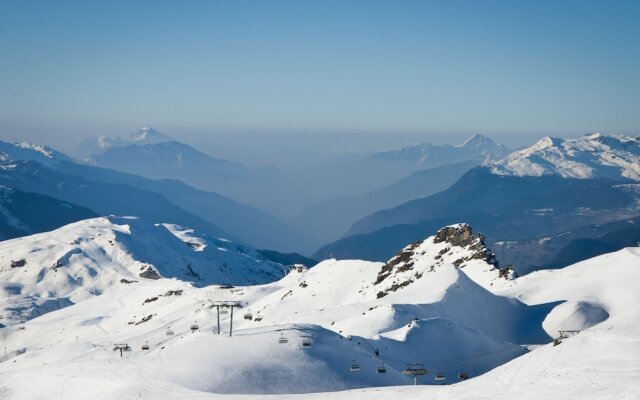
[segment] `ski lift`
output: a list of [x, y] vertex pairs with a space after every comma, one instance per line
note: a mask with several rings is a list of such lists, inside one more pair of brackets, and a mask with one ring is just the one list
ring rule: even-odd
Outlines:
[[354, 362], [356, 361], [354, 360], [353, 359], [352, 364], [350, 370], [352, 372], [356, 372], [360, 371], [360, 365]]
[[280, 344], [284, 344], [288, 343], [288, 339], [281, 333], [281, 335], [279, 339], [278, 338], [278, 343]]
[[304, 348], [311, 347], [312, 345], [312, 341], [310, 337], [306, 336], [304, 338], [303, 336], [302, 347]]
[[377, 373], [380, 374], [385, 374], [386, 372], [386, 366], [385, 368], [384, 363], [382, 363], [382, 365], [377, 367]]
[[220, 310], [220, 314], [221, 314], [225, 315], [229, 313], [226, 306], [223, 306]]
[[467, 371], [463, 371], [458, 373], [458, 377], [459, 381], [469, 380], [469, 375]]
[[253, 320], [253, 317], [250, 311], [246, 311], [248, 312], [244, 314], [244, 319], [247, 320]]
[[169, 327], [167, 327], [166, 334], [166, 336], [172, 336], [174, 335], [174, 331]]
[[434, 379], [436, 381], [446, 381], [445, 373], [439, 372], [435, 374]]
[[143, 350], [149, 350], [150, 348], [150, 347], [148, 343], [149, 342], [144, 342], [146, 343], [142, 345], [141, 348]]
[[199, 324], [198, 326], [197, 321], [195, 321], [194, 324], [192, 324], [190, 328], [192, 332], [193, 333], [199, 330]]

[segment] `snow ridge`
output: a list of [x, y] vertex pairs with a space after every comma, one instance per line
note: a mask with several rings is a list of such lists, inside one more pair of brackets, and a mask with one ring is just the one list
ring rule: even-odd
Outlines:
[[525, 176], [539, 176], [553, 174], [568, 178], [586, 179], [595, 178], [602, 178], [640, 181], [640, 139], [622, 135], [605, 135], [596, 133], [572, 139], [565, 139], [546, 137], [540, 140], [528, 148], [514, 152], [503, 159], [485, 164], [493, 174], [500, 175]]

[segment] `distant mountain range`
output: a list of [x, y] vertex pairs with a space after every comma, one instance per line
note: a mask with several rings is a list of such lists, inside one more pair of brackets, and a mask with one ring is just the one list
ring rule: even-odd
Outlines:
[[388, 163], [396, 163], [420, 166], [420, 169], [431, 168], [443, 165], [457, 163], [480, 157], [499, 158], [508, 154], [510, 150], [501, 144], [497, 144], [490, 139], [480, 134], [475, 134], [460, 145], [434, 145], [430, 143], [423, 143], [419, 145], [409, 147], [405, 147], [398, 150], [377, 153], [369, 157], [369, 161], [376, 161]]
[[395, 183], [418, 171], [475, 160], [496, 159], [503, 157], [510, 152], [504, 145], [494, 143], [490, 138], [477, 134], [458, 145], [435, 145], [427, 143], [395, 150], [357, 156], [346, 157], [333, 164], [295, 172], [295, 177], [300, 185], [304, 182], [313, 182], [313, 188], [309, 189], [315, 197], [317, 202], [348, 196], [359, 196]]
[[362, 218], [379, 210], [390, 208], [411, 200], [424, 197], [445, 190], [470, 169], [481, 164], [483, 159], [477, 158], [454, 164], [449, 164], [441, 166], [417, 171], [395, 182], [360, 195], [346, 196], [315, 203], [293, 217], [290, 221], [292, 226], [308, 231], [316, 242], [324, 243], [335, 238], [343, 235], [353, 223]]
[[80, 159], [84, 159], [93, 154], [100, 153], [112, 148], [122, 147], [134, 144], [141, 145], [152, 144], [173, 141], [171, 137], [161, 133], [154, 129], [149, 127], [144, 127], [132, 133], [127, 138], [110, 138], [105, 136], [93, 137], [88, 138], [82, 141], [72, 149], [72, 154]]
[[182, 181], [198, 189], [217, 193], [241, 203], [278, 215], [287, 214], [294, 207], [300, 207], [303, 202], [310, 201], [306, 193], [284, 174], [274, 167], [267, 167], [252, 169], [238, 163], [210, 156], [187, 144], [176, 141], [150, 128], [145, 128], [130, 135], [130, 140], [119, 139], [108, 141], [106, 146], [98, 146], [100, 150], [83, 159], [87, 164], [142, 176], [153, 179], [174, 179]]
[[[354, 222], [363, 217], [376, 211], [396, 206], [408, 201], [436, 193], [449, 187], [467, 171], [487, 160], [497, 159], [506, 155], [509, 151], [505, 146], [495, 143], [489, 138], [477, 134], [458, 145], [435, 145], [427, 143], [391, 151], [376, 153], [351, 161], [347, 159], [338, 164], [309, 171], [303, 171], [304, 180], [312, 182], [319, 199], [333, 195], [337, 197], [317, 201], [289, 219], [290, 223], [297, 228], [309, 230], [317, 242], [325, 243], [329, 240], [343, 235]], [[345, 197], [344, 192], [354, 193]]]
[[[590, 224], [603, 224], [640, 216], [640, 176], [635, 174], [640, 166], [640, 139], [623, 136], [595, 134], [573, 139], [561, 140], [545, 138], [527, 149], [515, 152], [503, 159], [487, 163], [466, 173], [450, 188], [439, 193], [372, 214], [355, 223], [343, 238], [320, 249], [314, 256], [320, 259], [330, 256], [380, 260], [391, 254], [398, 244], [417, 239], [435, 227], [460, 221], [469, 222], [485, 233], [490, 242], [509, 242], [510, 245], [495, 247], [500, 259], [517, 265], [523, 272], [536, 267], [521, 250], [523, 243], [576, 230]], [[565, 235], [554, 240], [562, 241], [577, 238], [571, 235]]]
[[0, 184], [27, 192], [39, 193], [86, 207], [101, 215], [136, 215], [155, 222], [171, 222], [193, 227], [212, 236], [239, 238], [256, 247], [290, 252], [302, 248], [310, 248], [303, 235], [295, 231], [265, 212], [243, 205], [215, 193], [197, 190], [181, 182], [173, 180], [153, 180], [112, 170], [74, 163], [67, 157], [48, 148], [32, 148], [0, 141], [0, 150], [4, 165], [0, 171]]

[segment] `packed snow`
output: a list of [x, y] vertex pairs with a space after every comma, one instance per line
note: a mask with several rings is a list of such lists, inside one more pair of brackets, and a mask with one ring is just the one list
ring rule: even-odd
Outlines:
[[[121, 285], [23, 322], [14, 317], [0, 333], [7, 354], [0, 354], [0, 396], [9, 399], [65, 398], [156, 399], [262, 398], [267, 393], [282, 398], [336, 399], [421, 398], [455, 399], [566, 398], [635, 398], [640, 392], [640, 248], [629, 248], [554, 271], [540, 271], [517, 279], [504, 273], [480, 235], [474, 235], [468, 225], [458, 224], [440, 229], [436, 235], [406, 247], [385, 264], [353, 260], [326, 260], [311, 269], [293, 265], [285, 277], [255, 286], [200, 286], [167, 276], [174, 269], [154, 265], [162, 276], [158, 279], [135, 278], [136, 282]], [[108, 241], [112, 231], [134, 239], [138, 220], [101, 219], [100, 237], [89, 233], [96, 219], [68, 226], [62, 245], [81, 231], [88, 242], [101, 241], [91, 249], [115, 254]], [[189, 239], [198, 235], [189, 229], [154, 224], [195, 254], [211, 251], [224, 243]], [[16, 251], [39, 253], [49, 243], [41, 234], [2, 243], [0, 254], [6, 259]], [[35, 286], [31, 263], [8, 272], [25, 287]], [[420, 386], [411, 386], [412, 378], [401, 373], [408, 363], [422, 363], [429, 373], [419, 378]], [[115, 262], [111, 261], [95, 271], [96, 278], [116, 274], [133, 277], [120, 270], [132, 264]], [[553, 340], [561, 330], [581, 330], [554, 346]], [[215, 304], [224, 300], [241, 306], [219, 314]], [[119, 261], [135, 251], [118, 238], [115, 246], [121, 246]], [[41, 289], [55, 291], [60, 281], [42, 281]], [[151, 263], [149, 252], [134, 252], [141, 262]], [[114, 344], [129, 344], [129, 351], [114, 351]], [[66, 258], [80, 265], [80, 252]], [[472, 378], [459, 383], [464, 373]], [[235, 312], [231, 337], [231, 311]]]

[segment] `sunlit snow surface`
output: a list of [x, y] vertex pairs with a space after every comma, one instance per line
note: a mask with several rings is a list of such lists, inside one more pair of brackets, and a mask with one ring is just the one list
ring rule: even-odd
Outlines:
[[[138, 279], [134, 284], [102, 283], [103, 294], [78, 298], [76, 304], [0, 329], [0, 339], [8, 354], [0, 354], [0, 398], [17, 399], [61, 398], [66, 399], [165, 399], [262, 398], [261, 393], [280, 393], [273, 398], [346, 399], [444, 399], [637, 398], [640, 388], [640, 248], [629, 248], [554, 271], [540, 271], [512, 281], [497, 278], [497, 269], [481, 260], [471, 259], [456, 267], [454, 261], [470, 258], [471, 250], [428, 239], [412, 248], [413, 255], [403, 263], [388, 278], [376, 284], [383, 263], [328, 260], [309, 270], [295, 269], [284, 278], [268, 284], [224, 289], [216, 285], [199, 288], [176, 279]], [[448, 383], [456, 383], [458, 371], [468, 371], [473, 379], [450, 386], [409, 386], [410, 379], [400, 374], [406, 362], [423, 362], [431, 372], [420, 380], [432, 384], [435, 372], [445, 372]], [[229, 314], [221, 315], [222, 335], [216, 335], [216, 313], [208, 301], [237, 300], [244, 306], [235, 310], [233, 337], [229, 337]], [[27, 238], [0, 249], [4, 275], [10, 250], [56, 245], [46, 242], [30, 245]], [[103, 231], [135, 236], [135, 221], [118, 220]], [[558, 329], [585, 329], [557, 346], [548, 343]], [[111, 265], [96, 271], [98, 277], [137, 266], [111, 258]], [[196, 235], [184, 228], [155, 226], [175, 238]], [[112, 348], [114, 343], [128, 343], [133, 349], [121, 358]], [[43, 290], [59, 291], [60, 281], [45, 281], [37, 295], [44, 296]], [[29, 287], [19, 274], [31, 274], [28, 263], [21, 272], [9, 271], [11, 278]], [[407, 284], [379, 298], [380, 291], [410, 280]], [[140, 250], [135, 253], [142, 263], [149, 253]], [[311, 338], [312, 347], [302, 348], [303, 337]], [[375, 372], [384, 359], [387, 374]], [[73, 231], [85, 226], [80, 223], [63, 228]], [[111, 247], [107, 239], [94, 250]], [[194, 254], [201, 254], [195, 245], [186, 248]], [[199, 331], [191, 334], [190, 327], [197, 321]], [[360, 365], [360, 372], [349, 371], [353, 363]], [[146, 342], [151, 347], [147, 352], [140, 349]], [[249, 310], [254, 320], [243, 319]], [[306, 393], [350, 389], [342, 392]], [[124, 245], [119, 237], [114, 247]], [[280, 345], [281, 335], [289, 341]], [[176, 334], [167, 336], [168, 328]]]
[[549, 174], [556, 174], [568, 178], [586, 179], [591, 178], [607, 178], [614, 179], [627, 178], [636, 181], [640, 181], [640, 139], [621, 135], [605, 135], [597, 133], [573, 139], [565, 139], [545, 137], [530, 147], [513, 153], [503, 159], [489, 164], [492, 172], [499, 175], [532, 176], [539, 176]]

